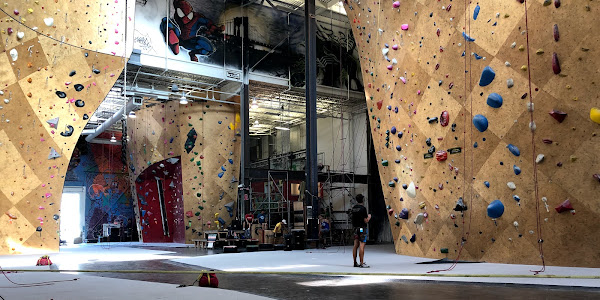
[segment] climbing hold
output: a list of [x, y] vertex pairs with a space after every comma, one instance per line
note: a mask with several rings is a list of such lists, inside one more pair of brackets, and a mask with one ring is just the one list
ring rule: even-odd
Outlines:
[[554, 0], [554, 4], [556, 8], [558, 8], [562, 5], [561, 4], [560, 0]]
[[44, 20], [43, 20], [46, 26], [50, 27], [53, 26], [54, 22], [54, 19], [50, 17], [51, 18], [44, 18]]
[[428, 123], [433, 124], [433, 123], [437, 123], [438, 121], [438, 117], [434, 117], [430, 118], [428, 116], [427, 120], [428, 118]]
[[463, 31], [462, 35], [464, 39], [468, 42], [472, 42], [476, 40], [468, 35]]
[[388, 166], [388, 161], [386, 160], [382, 160], [382, 166]]
[[75, 106], [78, 107], [83, 107], [85, 106], [85, 102], [83, 100], [79, 99], [75, 101]]
[[566, 212], [564, 211], [569, 211], [574, 209], [571, 204], [569, 199], [564, 200], [559, 206], [555, 207], [555, 210], [559, 213]]
[[557, 54], [556, 52], [553, 53], [552, 62], [552, 67], [554, 74], [558, 74], [561, 73], [561, 69]]
[[55, 159], [61, 157], [61, 155], [53, 148], [51, 148], [50, 153], [51, 154], [49, 154], [47, 159]]
[[84, 114], [82, 118], [84, 119], [82, 120], [88, 120], [89, 118], [88, 114]]
[[381, 109], [383, 104], [383, 100], [381, 100], [376, 103], [377, 105], [377, 107], [380, 111]]
[[66, 93], [65, 93], [61, 91], [57, 91], [55, 92], [58, 97], [61, 98], [66, 98]]
[[484, 181], [484, 185], [488, 188], [490, 187], [490, 183], [488, 181]]
[[401, 27], [401, 29], [406, 31], [407, 30], [409, 29], [409, 25], [407, 24], [402, 24]]
[[447, 126], [449, 123], [449, 115], [448, 111], [444, 111], [441, 113], [440, 120], [440, 125], [443, 127]]
[[393, 8], [398, 8], [400, 5], [400, 1], [397, 1], [393, 2]]
[[536, 158], [536, 163], [538, 163], [538, 164], [542, 162], [543, 161], [545, 157], [544, 154], [538, 154]]
[[559, 32], [558, 25], [556, 24], [554, 24], [553, 28], [553, 32], [554, 40], [558, 42], [560, 37]]
[[46, 121], [51, 128], [57, 128], [59, 120], [59, 117], [56, 117], [52, 119]]
[[488, 121], [486, 117], [480, 114], [478, 114], [473, 117], [473, 123], [476, 128], [481, 132], [485, 132], [487, 130], [488, 126]]
[[74, 131], [74, 130], [73, 126], [69, 125], [67, 125], [67, 130], [63, 132], [60, 133], [60, 135], [64, 137], [68, 137], [72, 135]]
[[520, 200], [521, 200], [519, 196], [517, 195], [513, 195], [513, 199], [517, 202], [519, 203], [520, 206]]
[[406, 191], [407, 191], [407, 195], [411, 198], [416, 198], [416, 188], [414, 182], [411, 182], [408, 187]]
[[495, 108], [499, 108], [501, 107], [503, 103], [503, 99], [499, 94], [495, 93], [491, 93], [488, 97], [487, 99], [487, 103], [490, 107]]
[[590, 109], [590, 119], [594, 122], [598, 124], [600, 124], [600, 108], [594, 107]]
[[69, 77], [75, 76], [73, 75], [76, 75], [76, 71], [74, 70], [73, 70], [71, 72], [70, 70]]
[[[417, 225], [421, 225], [424, 221], [425, 217], [424, 219], [424, 214], [422, 213], [420, 213], [415, 217], [414, 222]], [[414, 235], [413, 236], [414, 238]], [[411, 239], [412, 241], [412, 238]]]
[[409, 215], [409, 211], [405, 208], [403, 208], [400, 213], [399, 212], [398, 218], [403, 219], [408, 219]]
[[388, 183], [389, 187], [395, 187], [395, 182], [393, 181], [389, 181]]
[[507, 79], [507, 86], [508, 88], [512, 88], [514, 85], [514, 80], [512, 78], [508, 78], [510, 79]]
[[488, 205], [487, 210], [487, 214], [490, 218], [494, 219], [498, 218], [502, 216], [504, 212], [504, 207], [503, 203], [499, 200], [494, 200]]
[[397, 151], [401, 151], [402, 149], [403, 148], [399, 145], [396, 145], [396, 149]]
[[81, 84], [75, 84], [74, 87], [74, 89], [78, 92], [82, 91], [84, 88], [85, 87]]
[[520, 157], [520, 151], [518, 147], [512, 144], [508, 144], [507, 147], [510, 152], [514, 155], [518, 157], [519, 155]]
[[437, 150], [435, 157], [436, 155], [436, 160], [442, 162], [440, 161], [445, 161], [447, 158], [447, 152], [443, 150], [439, 150], [438, 152]]
[[57, 220], [61, 217], [57, 214], [54, 214], [53, 217], [54, 220]]
[[42, 230], [43, 230], [41, 226], [39, 226], [36, 228], [36, 232], [42, 232]]
[[[416, 241], [416, 234], [413, 234], [410, 239], [410, 242], [413, 243]], [[417, 222], [416, 220], [415, 223]]]
[[549, 6], [552, 2], [552, 0], [544, 0], [543, 6]]
[[494, 79], [496, 74], [490, 66], [486, 66], [482, 72], [479, 82], [479, 85], [483, 87], [489, 85]]
[[197, 134], [194, 128], [193, 128], [188, 132], [186, 141], [184, 145], [185, 149], [188, 154], [192, 151], [195, 146], [195, 143], [197, 138]]
[[478, 15], [480, 11], [480, 7], [481, 6], [477, 5], [474, 10], [473, 17], [474, 20], [477, 20]]
[[462, 197], [459, 197], [455, 206], [454, 211], [460, 211], [462, 212], [467, 210], [468, 208], [464, 202]]
[[18, 54], [17, 50], [13, 48], [9, 51], [9, 55], [10, 55], [13, 62], [17, 60], [18, 58]]
[[396, 134], [397, 129], [396, 128], [394, 125], [390, 130], [391, 134]]
[[509, 189], [514, 190], [516, 189], [516, 186], [514, 182], [508, 182], [507, 185]]
[[521, 170], [520, 167], [519, 167], [515, 165], [513, 165], [513, 170], [515, 174], [515, 175], [519, 175], [521, 174]]
[[562, 123], [567, 116], [567, 113], [561, 111], [555, 110], [553, 110], [549, 112], [549, 113], [552, 117], [560, 123]]
[[599, 182], [600, 182], [600, 174], [594, 174], [593, 177], [595, 179]]
[[100, 70], [93, 68], [92, 71], [94, 74], [99, 74], [102, 72]]
[[[403, 132], [398, 132], [398, 138], [402, 138], [403, 136]], [[599, 113], [600, 115], [600, 110]]]

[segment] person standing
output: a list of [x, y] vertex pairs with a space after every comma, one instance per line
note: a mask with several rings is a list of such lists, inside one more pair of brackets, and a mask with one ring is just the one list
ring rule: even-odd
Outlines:
[[[364, 196], [361, 194], [357, 194], [356, 197], [357, 204], [352, 208], [352, 220], [354, 235], [354, 244], [353, 251], [354, 267], [369, 268], [369, 267], [364, 261], [364, 250], [368, 236], [368, 230], [367, 225], [371, 218], [371, 214], [368, 214], [366, 209], [364, 205]], [[360, 264], [357, 263], [357, 249], [359, 252]]]

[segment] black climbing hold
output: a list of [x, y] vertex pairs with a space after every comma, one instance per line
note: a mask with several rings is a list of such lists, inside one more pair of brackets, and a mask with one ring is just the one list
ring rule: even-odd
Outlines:
[[67, 130], [63, 132], [60, 133], [61, 136], [68, 137], [72, 135], [74, 131], [74, 130], [73, 126], [69, 125], [67, 125]]
[[75, 106], [78, 107], [83, 107], [85, 106], [85, 102], [83, 100], [79, 99], [75, 101]]
[[43, 230], [41, 226], [39, 226], [36, 228], [36, 232], [41, 232]]
[[408, 187], [408, 185], [406, 184], [402, 184], [402, 188], [406, 190]]
[[85, 55], [83, 56], [88, 57], [89, 54], [87, 52], [83, 54]]
[[58, 220], [60, 218], [58, 214], [54, 214], [53, 217], [54, 220]]
[[56, 95], [60, 98], [66, 98], [66, 93], [65, 93], [61, 91], [56, 91]]
[[439, 122], [438, 121], [438, 117], [434, 117], [430, 118], [429, 117], [427, 118], [429, 123], [431, 124]]
[[424, 159], [429, 159], [433, 158], [433, 154], [431, 153], [425, 153], [424, 155]]
[[434, 154], [436, 150], [435, 146], [431, 146], [428, 150], [428, 153], [433, 155], [433, 152]]
[[197, 138], [197, 134], [194, 128], [193, 128], [188, 132], [187, 137], [187, 139], [185, 143], [185, 149], [188, 154], [193, 150]]
[[457, 200], [456, 207], [455, 205], [454, 211], [466, 211], [468, 208], [464, 202], [462, 197], [458, 197], [460, 198]]
[[89, 118], [88, 114], [84, 114], [83, 116], [83, 120], [88, 120]]
[[456, 130], [456, 125], [454, 122], [451, 126], [452, 133], [453, 132], [457, 131]]
[[455, 148], [451, 148], [447, 150], [448, 153], [453, 154], [461, 153], [462, 152], [462, 148], [460, 147], [453, 147]]
[[76, 76], [76, 71], [74, 70], [72, 70], [69, 74], [70, 77], [74, 76], [75, 74]]
[[74, 89], [78, 92], [82, 91], [84, 88], [85, 87], [81, 84], [75, 84], [74, 87]]
[[100, 74], [101, 71], [97, 69], [93, 68], [92, 71], [92, 72], [96, 74]]
[[416, 241], [416, 234], [413, 234], [410, 239], [410, 242], [413, 243]]
[[431, 146], [432, 145], [431, 140], [431, 138], [427, 138], [426, 141], [427, 146]]

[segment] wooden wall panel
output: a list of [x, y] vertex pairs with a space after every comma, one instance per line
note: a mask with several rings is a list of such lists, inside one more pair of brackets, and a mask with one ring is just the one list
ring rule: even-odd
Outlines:
[[[345, 7], [360, 52], [366, 99], [386, 203], [394, 210], [390, 218], [397, 253], [418, 256], [467, 260], [507, 263], [541, 264], [538, 240], [542, 239], [545, 262], [550, 265], [600, 267], [600, 257], [597, 253], [599, 223], [595, 221], [600, 216], [600, 183], [592, 176], [599, 173], [600, 125], [590, 119], [590, 110], [599, 104], [598, 39], [600, 5], [594, 2], [552, 1], [491, 1], [408, 0], [393, 8], [394, 1], [345, 1]], [[487, 214], [488, 204], [499, 199], [505, 208], [502, 216], [493, 221]], [[472, 120], [476, 114], [484, 115], [490, 124], [483, 133], [474, 128]], [[496, 78], [489, 85], [479, 86], [480, 77], [487, 66], [493, 69]], [[486, 103], [490, 93], [499, 93], [503, 99], [502, 107], [494, 108]], [[575, 210], [559, 213], [554, 209], [568, 198]], [[548, 113], [553, 110], [566, 112], [567, 116], [561, 123]], [[453, 210], [460, 197], [469, 208], [463, 213]], [[436, 161], [435, 151], [447, 151], [447, 161]], [[443, 110], [449, 113], [449, 124], [443, 127], [440, 120]], [[412, 183], [416, 186], [416, 197], [409, 197], [406, 187]], [[560, 61], [560, 73], [553, 70], [553, 52]], [[509, 143], [519, 148], [521, 154], [517, 157], [507, 149]], [[402, 208], [410, 211], [408, 220], [397, 218]], [[428, 214], [422, 224], [415, 224], [418, 213]], [[432, 158], [425, 157], [432, 145], [436, 147]], [[534, 162], [539, 153], [546, 158], [539, 163]], [[554, 26], [559, 28], [559, 39], [554, 38]], [[533, 113], [527, 108], [530, 101], [534, 103]], [[516, 185], [515, 191], [508, 188], [509, 181]], [[450, 149], [459, 149], [460, 153], [450, 154]], [[532, 119], [537, 129], [529, 130]], [[449, 254], [440, 253], [442, 248], [448, 248]], [[520, 167], [520, 174], [515, 173], [514, 166]]]
[[[67, 167], [76, 142], [88, 119], [105, 97], [123, 69], [126, 53], [124, 38], [126, 23], [133, 23], [125, 18], [125, 2], [111, 1], [98, 1], [93, 6], [82, 2], [54, 1], [18, 1], [10, 0], [5, 2], [0, 11], [3, 20], [0, 24], [1, 47], [4, 51], [0, 58], [0, 155], [0, 208], [2, 212], [0, 219], [0, 254], [15, 254], [41, 250], [58, 251], [59, 242], [60, 202]], [[48, 27], [43, 19], [53, 18], [52, 24]], [[133, 5], [129, 5], [129, 11], [133, 11]]]

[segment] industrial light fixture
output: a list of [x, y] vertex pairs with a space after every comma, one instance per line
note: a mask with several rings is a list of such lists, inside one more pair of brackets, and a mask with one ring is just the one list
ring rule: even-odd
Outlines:
[[136, 115], [134, 111], [131, 111], [128, 115], [129, 118], [136, 118]]
[[113, 132], [111, 139], [110, 138], [110, 142], [115, 143], [118, 141], [116, 139]]
[[252, 102], [251, 107], [253, 109], [257, 109], [259, 107], [258, 104], [258, 103], [255, 98], [254, 98]]
[[179, 102], [180, 102], [181, 105], [184, 105], [188, 104], [188, 101], [186, 97], [185, 98], [185, 94], [182, 94], [182, 95]]
[[275, 128], [276, 129], [286, 131], [290, 131], [290, 128], [277, 126], [273, 128]]

